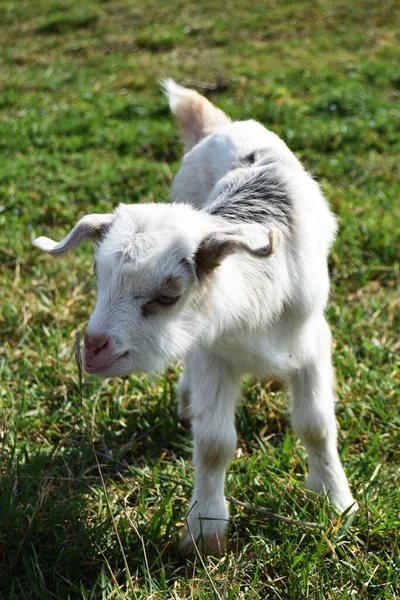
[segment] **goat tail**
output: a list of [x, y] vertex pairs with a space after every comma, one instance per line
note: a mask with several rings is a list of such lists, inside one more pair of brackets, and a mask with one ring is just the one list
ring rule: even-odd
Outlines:
[[212, 132], [217, 128], [229, 125], [231, 121], [225, 113], [216, 107], [203, 96], [197, 92], [179, 85], [173, 79], [165, 79], [162, 83], [163, 90], [168, 99], [171, 111], [175, 114], [184, 148], [185, 153], [192, 149], [200, 140]]

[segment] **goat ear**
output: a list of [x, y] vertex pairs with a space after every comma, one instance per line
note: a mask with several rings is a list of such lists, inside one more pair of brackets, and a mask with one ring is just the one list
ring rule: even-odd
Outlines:
[[211, 273], [214, 269], [220, 265], [224, 258], [239, 251], [244, 251], [255, 257], [262, 258], [268, 257], [274, 252], [281, 242], [282, 236], [281, 232], [275, 228], [269, 228], [259, 225], [253, 224], [249, 224], [233, 229], [228, 229], [215, 232], [207, 235], [201, 242], [196, 252], [195, 258], [196, 268], [198, 276], [203, 276]]
[[93, 238], [98, 238], [107, 231], [113, 219], [114, 214], [90, 214], [82, 218], [66, 237], [62, 241], [58, 243], [46, 237], [39, 237], [33, 241], [33, 245], [45, 252], [55, 255], [62, 255], [79, 245], [83, 240]]

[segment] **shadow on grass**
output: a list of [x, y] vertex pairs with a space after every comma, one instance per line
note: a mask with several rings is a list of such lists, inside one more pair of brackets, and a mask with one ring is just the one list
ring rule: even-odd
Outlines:
[[176, 488], [171, 487], [160, 503], [160, 486], [155, 484], [155, 477], [159, 468], [155, 462], [167, 454], [176, 454], [177, 424], [173, 433], [159, 423], [159, 408], [155, 404], [148, 407], [141, 416], [144, 423], [151, 424], [147, 431], [138, 431], [132, 443], [128, 441], [133, 425], [129, 424], [123, 436], [116, 432], [108, 432], [107, 439], [103, 436], [94, 444], [105, 483], [105, 493], [91, 443], [87, 434], [63, 436], [57, 447], [49, 452], [47, 448], [21, 460], [21, 464], [12, 458], [3, 468], [0, 478], [0, 513], [3, 517], [0, 523], [0, 598], [82, 598], [81, 587], [92, 590], [91, 598], [101, 597], [105, 582], [115, 579], [122, 585], [127, 581], [124, 562], [115, 527], [126, 556], [131, 574], [137, 584], [144, 585], [147, 576], [146, 559], [151, 573], [155, 571], [168, 585], [173, 573], [182, 562], [174, 542], [176, 521], [181, 517], [179, 505], [175, 516], [171, 500], [176, 494]]
[[59, 12], [44, 20], [36, 29], [36, 33], [51, 35], [68, 33], [83, 29], [91, 28], [95, 26], [98, 20], [98, 15], [94, 10], [87, 6], [86, 8], [68, 11]]

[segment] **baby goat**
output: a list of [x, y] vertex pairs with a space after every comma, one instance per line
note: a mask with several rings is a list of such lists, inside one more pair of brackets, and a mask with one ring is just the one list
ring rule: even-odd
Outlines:
[[[324, 316], [329, 290], [327, 255], [335, 235], [336, 223], [317, 185], [282, 140], [255, 121], [234, 122], [199, 94], [167, 80], [164, 87], [172, 110], [176, 115], [186, 154], [172, 187], [173, 204], [119, 205], [113, 214], [85, 215], [60, 244], [42, 236], [33, 242], [38, 248], [55, 255], [62, 255], [86, 238], [96, 238], [95, 267], [97, 282], [97, 302], [85, 333], [84, 362], [86, 371], [103, 377], [118, 376], [137, 371], [155, 372], [175, 360], [184, 358], [184, 371], [179, 384], [179, 418], [191, 420], [194, 441], [195, 486], [187, 523], [195, 540], [203, 539], [209, 551], [219, 553], [223, 549], [229, 513], [224, 495], [225, 472], [236, 446], [235, 413], [244, 373], [286, 379], [292, 394], [292, 426], [307, 448], [310, 465], [306, 488], [318, 494], [329, 494], [331, 503], [340, 511], [356, 506], [338, 456], [330, 330]], [[191, 552], [192, 540], [188, 528], [181, 537], [181, 550]]]

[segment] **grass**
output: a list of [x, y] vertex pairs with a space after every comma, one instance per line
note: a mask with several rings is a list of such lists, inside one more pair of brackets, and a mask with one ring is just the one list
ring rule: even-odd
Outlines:
[[[399, 530], [400, 526], [399, 275], [399, 33], [394, 1], [281, 1], [272, 4], [199, 1], [131, 0], [62, 0], [4, 0], [0, 6], [0, 150], [1, 356], [0, 597], [6, 599], [216, 598], [209, 577], [222, 599], [333, 599], [360, 598], [391, 599], [400, 597]], [[166, 200], [181, 154], [176, 130], [157, 82], [167, 74], [184, 83], [203, 86], [208, 96], [235, 118], [256, 118], [282, 137], [321, 183], [340, 222], [339, 236], [331, 257], [332, 293], [328, 314], [334, 337], [334, 359], [338, 382], [339, 443], [345, 467], [361, 508], [354, 522], [330, 520], [325, 509], [306, 501], [302, 486], [307, 467], [304, 450], [290, 430], [286, 394], [249, 379], [244, 382], [243, 401], [237, 416], [239, 445], [227, 477], [227, 493], [242, 501], [298, 519], [323, 523], [323, 531], [297, 528], [233, 507], [227, 557], [184, 563], [176, 552], [175, 536], [182, 527], [190, 491], [159, 476], [192, 482], [191, 442], [175, 421], [178, 366], [152, 380], [144, 375], [102, 382], [84, 379], [82, 407], [72, 345], [77, 332], [83, 330], [94, 301], [90, 246], [56, 262], [31, 248], [33, 237], [49, 234], [59, 239], [85, 212], [107, 212], [120, 201], [129, 203]], [[102, 466], [103, 488], [93, 447]]]

